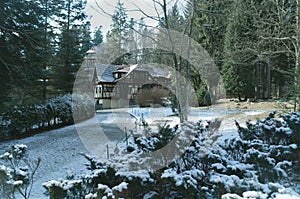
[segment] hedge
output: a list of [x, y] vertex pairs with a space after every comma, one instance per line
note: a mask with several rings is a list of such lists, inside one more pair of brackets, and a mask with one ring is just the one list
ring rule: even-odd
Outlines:
[[59, 96], [52, 98], [48, 100], [42, 104], [26, 105], [16, 105], [0, 115], [0, 140], [13, 138], [29, 134], [36, 131], [50, 129], [59, 126], [63, 126], [75, 123], [73, 122], [73, 112], [76, 113], [76, 120], [84, 120], [89, 118], [93, 116], [95, 112], [94, 109], [94, 101], [87, 96], [79, 95], [74, 95], [66, 94], [68, 95]]

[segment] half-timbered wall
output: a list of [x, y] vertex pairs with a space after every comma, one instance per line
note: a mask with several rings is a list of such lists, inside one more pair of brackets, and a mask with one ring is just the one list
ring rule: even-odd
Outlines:
[[[110, 83], [100, 82], [95, 87], [95, 99], [97, 100], [102, 99], [103, 103], [103, 108], [120, 107], [125, 106], [132, 102], [134, 102], [138, 91], [141, 88], [145, 85], [154, 84], [163, 85], [163, 84], [167, 85], [168, 79], [163, 77], [159, 77], [153, 78], [147, 71], [135, 70], [126, 76], [124, 73], [124, 76], [120, 78], [119, 77], [115, 79], [115, 82]], [[117, 75], [115, 73], [111, 75]]]

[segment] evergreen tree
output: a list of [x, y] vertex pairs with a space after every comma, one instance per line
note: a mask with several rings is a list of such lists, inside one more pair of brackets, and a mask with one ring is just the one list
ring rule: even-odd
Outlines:
[[[179, 9], [177, 4], [174, 4], [174, 5], [170, 10], [168, 13], [168, 17], [170, 26], [170, 28], [178, 31], [181, 32], [185, 31], [186, 27], [186, 22], [187, 22], [184, 18], [179, 12]], [[188, 18], [187, 16], [186, 18]]]
[[40, 44], [42, 48], [41, 52], [43, 57], [42, 62], [40, 62], [41, 67], [42, 65], [43, 70], [42, 74], [38, 77], [40, 85], [39, 88], [41, 89], [37, 92], [39, 92], [44, 100], [50, 97], [51, 97], [51, 93], [49, 93], [49, 81], [51, 74], [51, 63], [53, 58], [55, 54], [56, 40], [56, 36], [55, 32], [59, 31], [57, 26], [52, 24], [55, 20], [56, 16], [58, 16], [60, 12], [60, 7], [59, 5], [64, 1], [60, 0], [40, 0], [40, 6], [43, 11], [43, 15], [42, 19], [43, 27], [39, 27], [44, 30], [44, 36], [43, 40]]
[[53, 73], [53, 79], [52, 79], [54, 87], [58, 90], [59, 93], [71, 93], [76, 75], [76, 73], [80, 66], [82, 62], [86, 52], [91, 46], [91, 40], [89, 32], [90, 24], [87, 20], [86, 22], [87, 15], [83, 12], [86, 5], [86, 0], [69, 0], [64, 2], [61, 6], [61, 12], [59, 16], [61, 20], [57, 21], [60, 26], [60, 34], [58, 40], [58, 51], [54, 60]]
[[127, 45], [129, 42], [129, 34], [130, 26], [132, 26], [133, 25], [128, 22], [128, 18], [127, 11], [124, 7], [124, 3], [118, 1], [115, 12], [112, 16], [112, 23], [110, 29], [106, 35], [108, 48], [108, 54], [114, 57], [119, 57], [115, 60], [113, 60], [113, 64], [127, 64], [126, 61], [126, 55], [127, 57], [126, 51], [128, 46]]
[[102, 26], [99, 26], [99, 27], [95, 29], [94, 36], [93, 44], [96, 46], [97, 46], [103, 42], [103, 39]]
[[224, 45], [224, 62], [223, 66], [222, 71], [223, 78], [227, 94], [237, 97], [241, 100], [243, 97], [245, 101], [249, 97], [253, 97], [254, 91], [253, 79], [254, 73], [254, 69], [252, 61], [256, 58], [255, 55], [251, 54], [246, 47], [252, 45], [255, 40], [255, 35], [252, 34], [254, 30], [252, 26], [252, 15], [248, 12], [249, 6], [250, 1], [246, 2], [235, 1], [233, 5], [231, 14], [229, 18], [228, 24], [226, 30]]
[[37, 81], [42, 72], [43, 66], [40, 64], [43, 60], [42, 42], [45, 34], [42, 30], [44, 14], [39, 1], [17, 1], [9, 0], [0, 2], [0, 72], [1, 70], [0, 79], [0, 90], [1, 106], [6, 106], [5, 102], [12, 103], [25, 103], [30, 100], [32, 102], [39, 98], [39, 94], [36, 91], [40, 85], [38, 85]]
[[138, 53], [138, 62], [141, 63], [155, 63], [158, 56], [155, 52], [155, 47], [156, 49], [155, 43], [152, 38], [154, 34], [153, 30], [148, 28], [144, 20], [144, 18], [142, 18], [136, 23], [138, 23], [138, 27], [137, 30], [138, 34], [136, 36], [136, 40], [137, 40], [139, 45], [138, 48], [140, 49]]
[[194, 0], [189, 0], [186, 9], [185, 8], [185, 14], [187, 18], [191, 12], [195, 12], [195, 18], [193, 21], [193, 27], [194, 25], [193, 31], [191, 37], [201, 44], [208, 52], [215, 62], [220, 69], [222, 65], [223, 54], [224, 40], [226, 29], [227, 22], [228, 18], [228, 14], [232, 11], [234, 11], [230, 9], [232, 2], [231, 0], [215, 1], [195, 1], [195, 6], [192, 6]]

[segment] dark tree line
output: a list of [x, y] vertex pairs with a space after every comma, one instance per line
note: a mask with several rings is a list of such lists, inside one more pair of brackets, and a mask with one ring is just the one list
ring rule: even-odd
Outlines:
[[[287, 1], [264, 0], [260, 1], [216, 0], [207, 1], [197, 0], [186, 0], [183, 6], [176, 4], [171, 6], [167, 0], [153, 1], [159, 16], [149, 16], [146, 11], [139, 10], [145, 15], [140, 20], [130, 19], [123, 3], [119, 1], [113, 14], [111, 27], [104, 43], [101, 26], [95, 30], [95, 37], [93, 41], [90, 35], [90, 24], [84, 11], [86, 0], [49, 0], [27, 1], [9, 0], [0, 3], [0, 94], [2, 107], [11, 104], [19, 104], [44, 100], [50, 96], [71, 92], [76, 72], [83, 60], [86, 51], [94, 45], [102, 44], [104, 48], [102, 59], [103, 63], [125, 64], [146, 63], [157, 63], [173, 65], [175, 69], [190, 81], [198, 97], [198, 104], [203, 104], [204, 98], [207, 94], [207, 82], [188, 61], [156, 48], [156, 44], [162, 37], [145, 23], [146, 18], [156, 20], [158, 32], [162, 28], [172, 29], [184, 33], [202, 45], [213, 59], [221, 74], [225, 88], [227, 97], [237, 97], [242, 100], [250, 98], [280, 98], [285, 97], [294, 99], [296, 109], [299, 102], [299, 80], [300, 39], [299, 0]], [[116, 55], [120, 56], [115, 60], [109, 60]]]
[[241, 99], [254, 98], [262, 99], [287, 97], [295, 100], [295, 107], [299, 100], [299, 15], [299, 1], [283, 1], [267, 0], [257, 1], [251, 0], [241, 1], [235, 0], [231, 1], [227, 0], [223, 1], [200, 1], [195, 1], [196, 5], [196, 13], [194, 38], [202, 44], [209, 52], [213, 57], [221, 72], [227, 96]]
[[[188, 75], [193, 87], [199, 96], [203, 97], [207, 89], [207, 81], [196, 71], [195, 67], [181, 57], [174, 58], [172, 54], [164, 52], [155, 47], [160, 40], [165, 38], [159, 36], [161, 28], [171, 29], [184, 33], [202, 45], [213, 59], [220, 71], [226, 92], [226, 97], [235, 97], [241, 100], [254, 99], [286, 98], [293, 99], [296, 111], [299, 101], [299, 51], [300, 47], [299, 20], [299, 1], [285, 1], [265, 0], [259, 1], [249, 0], [245, 1], [231, 0], [213, 0], [209, 1], [195, 0], [186, 0], [183, 6], [178, 3], [172, 6], [168, 0], [151, 1], [156, 6], [157, 16], [149, 15], [144, 11], [137, 8], [144, 16], [141, 20], [132, 22], [128, 17], [122, 2], [118, 3], [115, 13], [111, 15], [113, 22], [110, 31], [107, 35], [108, 41], [115, 41], [107, 44], [107, 52], [114, 51], [122, 49], [123, 54], [127, 55], [118, 60], [118, 64], [147, 63], [152, 62], [171, 65], [181, 74]], [[143, 22], [145, 18], [157, 21], [156, 34]], [[136, 49], [143, 49], [130, 54], [125, 53], [129, 45], [134, 45], [133, 41], [139, 44]], [[146, 50], [142, 47], [151, 47]]]
[[47, 0], [29, 1], [9, 0], [0, 2], [0, 38], [1, 42], [0, 47], [0, 88], [1, 108], [14, 104], [18, 104], [37, 103], [50, 97], [71, 92], [76, 73], [83, 60], [85, 53], [92, 45], [92, 41], [90, 35], [90, 24], [84, 11], [86, 4], [86, 0], [69, 0], [65, 1], [59, 0]]

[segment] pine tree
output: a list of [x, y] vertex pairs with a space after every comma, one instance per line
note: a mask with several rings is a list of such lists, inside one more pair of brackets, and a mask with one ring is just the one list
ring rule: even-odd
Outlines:
[[254, 30], [252, 28], [252, 15], [248, 11], [249, 7], [247, 7], [249, 2], [243, 2], [235, 1], [232, 8], [232, 12], [229, 18], [228, 24], [226, 30], [224, 45], [224, 62], [222, 70], [222, 73], [226, 91], [228, 95], [238, 97], [241, 101], [243, 97], [245, 101], [249, 97], [253, 97], [254, 91], [253, 79], [254, 69], [252, 61], [255, 59], [255, 55], [251, 54], [245, 46], [251, 46], [253, 41], [255, 41], [255, 35], [252, 34]]
[[126, 57], [127, 45], [129, 41], [130, 23], [128, 22], [128, 18], [127, 11], [124, 6], [124, 3], [118, 1], [115, 12], [112, 16], [112, 23], [110, 29], [106, 35], [108, 48], [108, 54], [109, 54], [114, 57], [118, 58], [111, 63], [113, 64], [119, 65], [126, 64]]
[[136, 37], [137, 40], [139, 45], [138, 48], [139, 48], [138, 57], [138, 62], [141, 63], [154, 63], [157, 57], [155, 51], [155, 43], [152, 39], [152, 38], [154, 34], [151, 29], [148, 28], [144, 20], [144, 18], [142, 18], [137, 22], [138, 26], [137, 31], [138, 33]]
[[228, 18], [228, 14], [232, 11], [230, 8], [232, 4], [232, 0], [214, 1], [196, 1], [193, 9], [192, 4], [193, 0], [189, 0], [187, 6], [185, 10], [185, 15], [188, 17], [194, 8], [195, 18], [193, 21], [193, 29], [192, 38], [198, 42], [207, 50], [211, 57], [213, 57], [214, 61], [220, 69], [222, 65], [223, 54], [224, 40]]
[[69, 0], [64, 2], [61, 6], [60, 18], [61, 20], [57, 22], [60, 26], [60, 32], [58, 43], [59, 41], [58, 47], [57, 54], [54, 60], [53, 72], [53, 76], [52, 83], [59, 93], [71, 93], [76, 75], [76, 73], [80, 66], [82, 62], [86, 52], [91, 46], [91, 40], [89, 32], [90, 24], [87, 20], [86, 22], [87, 15], [83, 12], [86, 5], [86, 1], [82, 0]]
[[99, 26], [99, 27], [95, 29], [94, 36], [93, 45], [96, 46], [100, 45], [103, 41], [103, 39], [102, 26]]
[[25, 103], [29, 101], [35, 101], [39, 99], [39, 93], [36, 92], [40, 85], [38, 83], [38, 78], [42, 73], [43, 66], [40, 64], [43, 60], [43, 56], [42, 43], [44, 38], [43, 25], [43, 20], [44, 14], [39, 1], [15, 1], [9, 0], [7, 1], [1, 1], [0, 6], [0, 72], [1, 70], [0, 79], [0, 97], [2, 102], [0, 106], [5, 105], [5, 102], [12, 103]]

